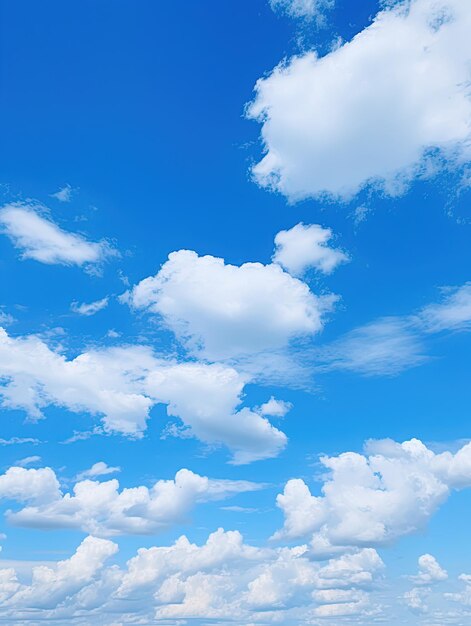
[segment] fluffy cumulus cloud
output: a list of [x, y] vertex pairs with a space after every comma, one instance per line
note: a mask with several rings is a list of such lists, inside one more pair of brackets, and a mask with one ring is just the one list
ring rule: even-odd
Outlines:
[[7, 235], [16, 248], [20, 250], [22, 259], [33, 259], [42, 263], [67, 265], [90, 266], [103, 262], [106, 258], [118, 254], [107, 242], [91, 242], [81, 235], [63, 230], [49, 218], [44, 207], [22, 203], [11, 203], [3, 206], [0, 210], [0, 231]]
[[268, 76], [257, 81], [255, 98], [247, 110], [248, 116], [261, 122], [265, 155], [253, 169], [254, 176], [260, 185], [280, 191], [291, 200], [327, 195], [347, 198], [369, 184], [373, 184], [392, 194], [400, 193], [413, 177], [430, 175], [443, 165], [460, 166], [469, 161], [471, 102], [469, 95], [471, 44], [468, 34], [471, 28], [471, 5], [461, 0], [412, 0], [408, 2], [395, 2], [379, 12], [372, 23], [349, 41], [322, 57], [311, 51], [282, 63]]
[[434, 556], [430, 554], [424, 554], [419, 557], [418, 561], [419, 571], [416, 576], [411, 577], [411, 580], [417, 585], [428, 585], [444, 581], [448, 578], [448, 574], [440, 565]]
[[76, 551], [70, 558], [59, 562], [53, 567], [39, 565], [32, 568], [32, 577], [30, 585], [20, 583], [14, 569], [0, 570], [0, 593], [3, 597], [2, 610], [4, 615], [14, 616], [16, 621], [22, 610], [31, 613], [31, 608], [40, 616], [67, 603], [68, 599], [79, 594], [98, 577], [106, 561], [117, 552], [119, 546], [108, 540], [89, 536], [85, 538]]
[[307, 224], [299, 223], [289, 230], [281, 231], [275, 237], [275, 250], [273, 261], [279, 264], [291, 274], [297, 276], [302, 275], [307, 269], [312, 267], [325, 274], [330, 274], [340, 264], [348, 261], [348, 256], [340, 250], [329, 246], [328, 242], [332, 237], [332, 230], [316, 224]]
[[[100, 482], [82, 477], [74, 486], [72, 492], [63, 493], [54, 471], [50, 468], [28, 469], [21, 467], [11, 467], [0, 478], [0, 499], [27, 506], [8, 511], [7, 516], [9, 523], [18, 526], [41, 529], [78, 529], [101, 537], [124, 534], [145, 534], [157, 532], [183, 520], [198, 503], [224, 499], [237, 494], [260, 489], [264, 485], [242, 480], [237, 481], [218, 479], [211, 479], [194, 473], [186, 469], [180, 469], [172, 480], [157, 480], [151, 487], [141, 486], [119, 489], [119, 482], [115, 479]], [[98, 470], [95, 465], [94, 478], [98, 475]]]
[[72, 359], [52, 350], [41, 338], [30, 336], [13, 338], [0, 328], [0, 391], [1, 403], [4, 408], [24, 409], [32, 419], [42, 419], [44, 408], [50, 405], [64, 407], [73, 412], [85, 412], [102, 417], [105, 430], [136, 437], [142, 435], [151, 409], [157, 403], [166, 404], [168, 414], [181, 420], [185, 428], [185, 436], [194, 436], [209, 444], [224, 444], [234, 452], [234, 463], [244, 463], [277, 455], [286, 445], [286, 436], [259, 413], [241, 405], [246, 378], [229, 366], [193, 362], [183, 363], [157, 358], [149, 347], [141, 346], [128, 346], [105, 349], [89, 350]]
[[[286, 485], [283, 493], [278, 496], [277, 503], [284, 513], [285, 519], [284, 527], [276, 533], [275, 539], [311, 537], [313, 551], [320, 554], [351, 546], [385, 546], [400, 537], [415, 532], [424, 527], [432, 515], [447, 498], [452, 490], [471, 486], [471, 444], [467, 444], [454, 454], [446, 452], [437, 455], [418, 440], [411, 440], [400, 444], [386, 440], [368, 443], [366, 454], [347, 452], [335, 457], [322, 457], [321, 462], [328, 472], [321, 489], [321, 495], [314, 496], [304, 481], [300, 479], [291, 479]], [[430, 576], [432, 565], [430, 559], [424, 559], [421, 565], [427, 568]]]
[[20, 583], [14, 568], [0, 570], [0, 594], [3, 599], [0, 615], [5, 621], [13, 615], [18, 619], [35, 609], [36, 618], [66, 623], [72, 619], [80, 625], [89, 622], [92, 609], [94, 623], [112, 626], [119, 614], [119, 623], [178, 624], [187, 619], [213, 620], [247, 625], [257, 623], [280, 623], [291, 625], [302, 623], [317, 623], [318, 617], [367, 617], [375, 609], [368, 595], [382, 571], [382, 561], [373, 549], [365, 549], [322, 563], [310, 561], [305, 545], [293, 548], [267, 549], [247, 545], [239, 532], [219, 530], [210, 535], [203, 545], [193, 544], [183, 535], [173, 545], [143, 548], [122, 567], [106, 565], [106, 560], [113, 556], [117, 547], [111, 541], [88, 536], [72, 557], [54, 565], [33, 567], [31, 583]]
[[246, 263], [240, 266], [226, 264], [223, 259], [207, 256], [200, 257], [197, 253], [187, 250], [170, 253], [168, 260], [156, 275], [144, 279], [127, 294], [127, 299], [133, 308], [147, 310], [159, 315], [163, 321], [192, 352], [213, 360], [223, 359], [284, 348], [294, 338], [313, 335], [322, 329], [324, 313], [330, 310], [335, 300], [334, 296], [315, 296], [305, 283], [284, 272], [278, 264]]

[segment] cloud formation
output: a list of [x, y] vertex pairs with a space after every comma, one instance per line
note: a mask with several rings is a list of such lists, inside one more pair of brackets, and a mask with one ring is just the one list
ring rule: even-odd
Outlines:
[[[246, 481], [211, 479], [194, 473], [186, 469], [180, 469], [172, 480], [158, 480], [151, 487], [141, 486], [119, 489], [119, 483], [115, 478], [102, 482], [80, 477], [70, 492], [62, 493], [58, 479], [51, 468], [27, 469], [20, 467], [11, 467], [0, 478], [0, 498], [17, 503], [27, 503], [23, 509], [7, 511], [7, 519], [12, 525], [39, 529], [77, 529], [103, 537], [126, 534], [147, 534], [157, 532], [182, 521], [198, 503], [224, 499], [237, 494], [260, 489], [264, 485]], [[89, 476], [100, 477], [99, 469], [94, 465], [95, 471]]]
[[51, 264], [88, 266], [101, 263], [110, 256], [114, 256], [118, 253], [105, 241], [97, 242], [90, 242], [81, 235], [63, 230], [48, 217], [46, 216], [44, 207], [23, 203], [10, 203], [0, 208], [0, 232], [8, 236], [15, 247], [20, 250], [22, 259], [33, 259], [45, 264]]
[[471, 46], [468, 34], [471, 28], [471, 9], [469, 4], [460, 0], [411, 0], [411, 2], [394, 2], [378, 13], [372, 23], [349, 41], [320, 58], [313, 50], [282, 62], [270, 75], [257, 81], [254, 100], [247, 109], [247, 116], [262, 123], [261, 136], [265, 154], [253, 169], [254, 178], [260, 185], [280, 192], [293, 201], [309, 197], [329, 196], [348, 198], [370, 184], [390, 194], [400, 194], [414, 177], [431, 175], [443, 167], [459, 167], [470, 161], [470, 136], [471, 102], [469, 90]]
[[210, 535], [203, 545], [192, 544], [184, 535], [171, 545], [142, 548], [122, 567], [105, 564], [117, 552], [117, 545], [111, 541], [90, 536], [85, 539], [73, 556], [54, 565], [33, 567], [31, 583], [21, 583], [14, 568], [0, 570], [0, 596], [3, 600], [0, 615], [5, 620], [13, 616], [18, 619], [31, 617], [31, 609], [40, 620], [66, 622], [73, 618], [79, 625], [90, 619], [92, 610], [94, 622], [108, 626], [116, 625], [116, 615], [120, 623], [151, 623], [176, 624], [185, 619], [228, 621], [240, 624], [267, 623], [281, 623], [291, 625], [316, 622], [319, 617], [367, 617], [375, 607], [370, 601], [369, 594], [382, 572], [383, 564], [374, 549], [364, 549], [320, 564], [309, 560], [305, 546], [276, 549], [259, 548], [246, 544], [240, 532], [220, 529]]
[[319, 554], [352, 546], [375, 547], [386, 545], [399, 538], [424, 528], [431, 516], [446, 500], [452, 490], [471, 487], [471, 444], [467, 444], [454, 454], [446, 452], [437, 455], [418, 440], [414, 439], [400, 444], [389, 440], [368, 442], [366, 454], [347, 452], [335, 457], [321, 457], [320, 461], [328, 473], [323, 482], [320, 496], [314, 496], [304, 481], [300, 479], [293, 479], [287, 482], [283, 493], [277, 497], [277, 503], [285, 515], [284, 527], [274, 535], [276, 539], [311, 537], [312, 549]]
[[348, 262], [349, 258], [343, 251], [331, 247], [327, 244], [332, 237], [332, 231], [317, 224], [307, 224], [299, 223], [290, 229], [279, 232], [275, 238], [275, 252], [273, 256], [273, 261], [281, 266], [294, 276], [301, 276], [311, 267], [325, 274], [330, 274], [342, 263]]
[[224, 365], [192, 362], [184, 363], [156, 357], [150, 348], [143, 346], [128, 346], [90, 350], [69, 360], [64, 355], [54, 351], [38, 337], [30, 336], [13, 338], [0, 328], [0, 397], [3, 408], [24, 409], [32, 419], [42, 419], [44, 408], [50, 405], [60, 406], [77, 413], [84, 412], [102, 417], [105, 432], [118, 432], [131, 437], [139, 437], [145, 431], [151, 408], [158, 403], [166, 404], [168, 414], [181, 420], [187, 429], [186, 435], [194, 436], [206, 443], [227, 446], [233, 453], [233, 463], [244, 463], [275, 456], [285, 447], [288, 438], [262, 415], [247, 407], [241, 407], [243, 390], [247, 379], [233, 368]]
[[106, 297], [90, 303], [84, 303], [80, 304], [77, 302], [71, 302], [71, 310], [76, 313], [86, 316], [91, 316], [104, 309], [108, 306], [109, 298]]
[[226, 264], [224, 260], [209, 255], [201, 257], [195, 252], [187, 250], [170, 253], [168, 260], [156, 275], [144, 279], [129, 292], [126, 298], [133, 308], [147, 310], [160, 316], [164, 323], [192, 353], [214, 360], [225, 359], [283, 348], [294, 338], [313, 335], [323, 328], [323, 315], [330, 310], [336, 298], [332, 296], [315, 296], [305, 283], [284, 272], [278, 264], [246, 263], [240, 266]]

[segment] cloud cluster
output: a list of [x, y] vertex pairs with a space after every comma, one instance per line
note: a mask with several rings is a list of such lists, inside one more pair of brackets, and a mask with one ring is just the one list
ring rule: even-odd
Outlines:
[[216, 620], [220, 623], [228, 621], [246, 625], [260, 622], [285, 624], [312, 623], [319, 617], [367, 616], [372, 610], [368, 594], [382, 570], [382, 561], [373, 549], [364, 549], [322, 564], [309, 560], [305, 547], [273, 549], [258, 548], [245, 544], [240, 532], [219, 529], [201, 546], [193, 544], [183, 535], [171, 546], [143, 548], [122, 568], [115, 566], [104, 567], [106, 561], [116, 553], [117, 545], [108, 540], [87, 536], [73, 556], [52, 566], [33, 567], [31, 584], [20, 583], [14, 568], [0, 570], [0, 595], [3, 599], [0, 615], [4, 620], [14, 615], [17, 620], [33, 609], [41, 620], [72, 620], [80, 625], [93, 614], [94, 622], [111, 626], [118, 615], [121, 623], [177, 623], [186, 619]]
[[62, 493], [59, 482], [53, 470], [49, 468], [29, 469], [22, 467], [10, 467], [0, 478], [0, 498], [18, 504], [26, 504], [23, 509], [7, 511], [7, 519], [12, 525], [40, 529], [77, 529], [103, 537], [124, 534], [147, 534], [157, 532], [183, 520], [196, 504], [213, 500], [224, 499], [237, 494], [260, 489], [264, 485], [242, 480], [236, 481], [206, 478], [185, 469], [178, 470], [173, 480], [157, 480], [151, 487], [141, 486], [119, 489], [119, 482], [115, 479], [99, 482], [90, 478], [104, 475], [117, 468], [102, 467], [95, 464], [88, 473], [89, 477], [81, 476], [70, 492]]
[[[432, 515], [447, 498], [452, 490], [471, 487], [471, 444], [467, 444], [454, 454], [447, 452], [436, 454], [419, 441], [415, 439], [399, 444], [389, 440], [368, 442], [366, 454], [347, 452], [335, 457], [322, 457], [320, 461], [328, 473], [321, 487], [321, 494], [315, 497], [302, 479], [293, 479], [288, 481], [282, 494], [278, 495], [277, 502], [285, 517], [284, 527], [274, 535], [276, 539], [292, 539], [311, 536], [313, 552], [320, 554], [347, 548], [351, 546], [366, 546], [375, 547], [389, 544], [400, 537], [416, 532], [424, 527]], [[423, 560], [422, 567], [429, 566], [427, 575], [431, 576], [431, 562]]]
[[171, 253], [158, 273], [141, 281], [127, 295], [127, 300], [134, 309], [147, 310], [160, 316], [164, 323], [191, 352], [212, 360], [219, 360], [284, 348], [292, 339], [312, 335], [322, 330], [324, 314], [330, 310], [336, 298], [332, 296], [317, 296], [311, 292], [307, 284], [284, 272], [278, 264], [246, 263], [240, 266], [226, 264], [223, 259], [207, 255], [201, 257], [195, 252], [186, 250]]
[[105, 430], [136, 437], [143, 435], [151, 408], [158, 403], [166, 404], [168, 414], [181, 420], [187, 429], [186, 434], [193, 436], [208, 444], [225, 445], [234, 452], [234, 463], [244, 463], [277, 455], [286, 446], [286, 436], [259, 413], [247, 407], [240, 407], [246, 378], [231, 367], [218, 364], [184, 363], [157, 358], [149, 347], [131, 346], [91, 350], [69, 360], [62, 354], [55, 352], [40, 338], [31, 336], [13, 338], [0, 328], [0, 391], [1, 403], [4, 408], [24, 409], [33, 420], [43, 418], [43, 409], [50, 405], [64, 407], [73, 412], [85, 412], [102, 417]]
[[458, 0], [413, 0], [391, 3], [377, 14], [372, 23], [349, 41], [320, 58], [313, 50], [282, 63], [268, 76], [257, 81], [255, 98], [247, 110], [248, 116], [262, 123], [261, 136], [266, 154], [253, 169], [253, 175], [260, 185], [279, 191], [292, 200], [327, 195], [348, 198], [370, 183], [392, 194], [401, 193], [412, 177], [432, 175], [442, 166], [459, 166], [469, 161], [471, 106], [469, 90], [471, 46], [468, 34], [471, 28], [471, 9], [469, 3]]
[[22, 259], [33, 259], [42, 263], [68, 265], [89, 266], [101, 263], [110, 256], [114, 256], [118, 253], [106, 242], [90, 242], [81, 235], [63, 230], [46, 216], [44, 207], [22, 203], [11, 203], [3, 206], [0, 210], [0, 232], [8, 236], [16, 248], [20, 250]]

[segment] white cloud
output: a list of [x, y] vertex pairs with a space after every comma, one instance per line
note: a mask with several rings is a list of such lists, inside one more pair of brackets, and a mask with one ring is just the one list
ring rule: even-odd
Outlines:
[[41, 457], [37, 455], [32, 455], [34, 456], [30, 456], [17, 460], [15, 463], [16, 466], [25, 467], [32, 464], [35, 464], [41, 461]]
[[91, 350], [69, 360], [63, 355], [53, 351], [39, 337], [31, 336], [13, 338], [0, 328], [0, 395], [3, 408], [22, 408], [33, 419], [43, 418], [43, 409], [50, 405], [62, 406], [73, 412], [85, 412], [102, 417], [105, 431], [139, 437], [144, 432], [151, 408], [158, 403], [166, 404], [168, 414], [181, 419], [192, 435], [207, 443], [226, 446], [234, 452], [234, 463], [244, 463], [277, 455], [286, 446], [286, 436], [261, 415], [247, 407], [241, 407], [243, 390], [247, 380], [233, 368], [219, 364], [183, 363], [157, 358], [149, 347], [141, 346], [129, 346]]
[[428, 585], [444, 581], [448, 578], [448, 574], [440, 565], [434, 556], [430, 554], [425, 554], [420, 556], [418, 560], [419, 570], [418, 575], [411, 577], [411, 579], [415, 585]]
[[26, 259], [32, 259], [47, 264], [78, 265], [91, 265], [103, 262], [106, 258], [117, 254], [106, 241], [92, 242], [80, 235], [63, 230], [47, 217], [43, 215], [45, 211], [44, 207], [22, 203], [5, 204], [0, 210], [0, 230], [9, 237], [15, 247], [22, 251], [21, 258]]
[[270, 4], [273, 10], [282, 12], [294, 18], [305, 18], [310, 20], [315, 19], [318, 23], [322, 23], [324, 20], [324, 12], [334, 6], [334, 0], [270, 0]]
[[469, 282], [455, 288], [445, 288], [442, 302], [428, 305], [422, 309], [418, 316], [422, 325], [427, 332], [439, 332], [447, 330], [471, 330], [471, 283]]
[[332, 230], [316, 224], [307, 225], [300, 223], [290, 229], [279, 232], [275, 238], [275, 250], [273, 261], [279, 264], [291, 274], [297, 276], [303, 275], [308, 268], [312, 267], [325, 274], [330, 274], [339, 264], [349, 261], [348, 256], [341, 250], [329, 247], [328, 243], [332, 236]]
[[4, 474], [0, 475], [0, 498], [36, 504], [45, 504], [57, 500], [60, 496], [60, 485], [53, 470], [49, 468], [29, 469], [21, 467], [10, 467]]
[[130, 305], [136, 309], [146, 309], [161, 316], [163, 321], [192, 352], [214, 360], [229, 358], [283, 348], [294, 338], [312, 335], [322, 329], [324, 313], [330, 310], [335, 300], [334, 296], [315, 296], [306, 284], [286, 273], [277, 264], [246, 263], [240, 266], [225, 264], [223, 259], [207, 256], [200, 257], [193, 251], [181, 250], [170, 254], [168, 260], [156, 275], [143, 280], [126, 295]]
[[121, 470], [121, 468], [117, 466], [108, 466], [104, 461], [100, 461], [95, 463], [88, 469], [81, 472], [76, 476], [78, 481], [85, 479], [91, 478], [92, 479], [100, 476], [109, 475], [115, 473], [119, 473]]
[[464, 445], [455, 455], [447, 451], [437, 455], [416, 439], [399, 444], [388, 440], [368, 443], [366, 455], [348, 452], [335, 457], [323, 457], [319, 460], [329, 473], [325, 478], [319, 496], [313, 496], [303, 480], [295, 479], [288, 481], [282, 494], [277, 497], [277, 503], [284, 513], [285, 521], [283, 529], [275, 534], [276, 539], [312, 536], [314, 552], [328, 552], [333, 547], [344, 548], [350, 546], [379, 546], [388, 544], [399, 537], [413, 533], [423, 528], [431, 516], [448, 497], [451, 490], [471, 487], [471, 444]]
[[0, 438], [0, 445], [3, 446], [16, 445], [21, 444], [25, 444], [29, 443], [35, 445], [41, 443], [39, 439], [35, 438], [25, 437], [12, 437], [8, 439]]
[[77, 302], [71, 302], [71, 310], [76, 313], [86, 316], [91, 316], [102, 310], [108, 306], [109, 300], [108, 296], [90, 303], [84, 303], [80, 304]]
[[245, 492], [258, 490], [265, 485], [242, 480], [238, 481], [213, 479], [198, 475], [186, 469], [180, 469], [172, 480], [158, 480], [150, 488], [143, 486], [119, 489], [119, 482], [115, 479], [102, 482], [82, 478], [75, 484], [71, 493], [62, 493], [54, 472], [50, 468], [30, 469], [11, 467], [0, 478], [0, 498], [27, 504], [24, 508], [6, 513], [8, 521], [15, 526], [44, 529], [77, 529], [99, 536], [109, 536], [123, 534], [145, 534], [157, 532], [184, 520], [186, 515], [199, 503], [223, 499]]
[[322, 564], [309, 561], [305, 546], [273, 550], [246, 545], [240, 532], [220, 529], [210, 535], [203, 545], [192, 544], [184, 535], [171, 545], [139, 549], [124, 567], [105, 564], [116, 552], [118, 546], [110, 541], [90, 536], [85, 539], [72, 557], [56, 563], [32, 567], [31, 582], [21, 583], [17, 574], [19, 563], [7, 569], [0, 570], [1, 619], [30, 621], [33, 616], [35, 620], [68, 623], [89, 624], [91, 614], [94, 622], [103, 626], [117, 626], [116, 615], [120, 616], [120, 623], [146, 623], [180, 624], [182, 619], [216, 620], [220, 623], [228, 621], [246, 625], [258, 623], [281, 623], [292, 626], [301, 623], [317, 623], [317, 617], [325, 615], [369, 617], [375, 609], [369, 596], [382, 571], [382, 561], [374, 550], [366, 549]]
[[425, 588], [415, 587], [404, 594], [403, 598], [406, 604], [410, 610], [414, 613], [420, 614], [424, 614], [428, 612], [429, 608], [427, 604], [427, 600], [429, 595], [429, 589]]
[[444, 165], [460, 165], [469, 161], [471, 106], [469, 91], [471, 48], [469, 33], [471, 29], [471, 6], [461, 0], [413, 0], [409, 2], [397, 2], [378, 13], [372, 24], [344, 44], [322, 57], [311, 51], [282, 63], [268, 76], [257, 81], [255, 98], [247, 110], [248, 116], [261, 122], [265, 156], [253, 169], [253, 174], [260, 185], [279, 191], [293, 201], [327, 194], [347, 198], [370, 183], [392, 194], [401, 193], [415, 176], [431, 175]]
[[[42, 565], [34, 567], [32, 571], [32, 580], [30, 585], [23, 585], [19, 583], [13, 570], [1, 570], [7, 583], [0, 586], [3, 592], [10, 592], [3, 603], [3, 611], [10, 607], [48, 610], [53, 609], [65, 602], [70, 597], [78, 593], [97, 576], [107, 560], [117, 552], [118, 546], [111, 541], [88, 536], [84, 539], [73, 556], [56, 564], [54, 568]], [[5, 576], [8, 571], [9, 576]]]
[[268, 401], [260, 406], [260, 411], [261, 415], [267, 416], [278, 417], [283, 417], [292, 409], [292, 404], [288, 402], [281, 400], [277, 399], [272, 396]]
[[61, 188], [56, 192], [50, 195], [61, 202], [65, 202], [66, 203], [70, 202], [73, 194], [75, 190], [68, 184], [65, 185], [65, 186]]
[[355, 329], [330, 344], [314, 350], [314, 358], [317, 362], [316, 367], [318, 371], [344, 370], [358, 372], [365, 375], [394, 375], [405, 369], [418, 365], [427, 360], [426, 351], [422, 338], [417, 327], [409, 317], [385, 317]]

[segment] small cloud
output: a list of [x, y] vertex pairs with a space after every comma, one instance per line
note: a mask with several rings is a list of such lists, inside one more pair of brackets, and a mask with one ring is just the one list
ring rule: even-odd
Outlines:
[[233, 506], [227, 506], [221, 507], [220, 506], [221, 510], [232, 512], [245, 513], [251, 513], [258, 512], [258, 509], [255, 508], [245, 507], [235, 505]]
[[118, 332], [113, 329], [111, 329], [107, 331], [106, 336], [113, 339], [119, 338], [121, 335], [122, 334]]
[[264, 416], [279, 417], [283, 417], [292, 409], [292, 403], [281, 400], [276, 399], [273, 395], [266, 403], [261, 405], [259, 410], [260, 414]]
[[353, 219], [355, 226], [359, 226], [358, 225], [366, 220], [368, 215], [371, 211], [371, 209], [365, 206], [359, 206], [354, 210], [353, 215]]
[[56, 192], [50, 195], [54, 198], [61, 202], [69, 203], [72, 199], [72, 195], [78, 190], [73, 188], [68, 184], [67, 184]]
[[16, 321], [14, 317], [11, 314], [7, 313], [0, 308], [0, 326], [4, 327], [12, 324]]
[[86, 479], [92, 479], [97, 477], [111, 474], [120, 472], [121, 468], [117, 466], [113, 467], [108, 466], [104, 461], [100, 461], [92, 465], [92, 467], [78, 474], [76, 478], [78, 481]]
[[278, 264], [291, 274], [295, 276], [301, 276], [311, 267], [325, 274], [330, 274], [341, 264], [349, 261], [349, 257], [342, 250], [329, 246], [329, 242], [332, 238], [332, 232], [330, 228], [325, 228], [317, 224], [307, 224], [299, 223], [290, 229], [281, 231], [275, 236], [275, 252], [273, 256], [273, 262]]
[[36, 455], [32, 456], [29, 456], [22, 459], [15, 461], [15, 465], [20, 467], [24, 467], [37, 463], [41, 461], [41, 457]]
[[85, 316], [91, 316], [95, 314], [101, 310], [107, 307], [109, 300], [108, 296], [104, 298], [90, 303], [84, 303], [80, 304], [77, 302], [71, 302], [71, 310], [75, 313]]
[[10, 439], [6, 439], [0, 438], [0, 446], [5, 446], [30, 443], [36, 445], [42, 442], [39, 439], [26, 437], [25, 438], [17, 437], [11, 437]]
[[47, 207], [25, 203], [11, 203], [3, 206], [0, 210], [0, 231], [7, 236], [15, 247], [20, 250], [22, 259], [32, 259], [45, 264], [73, 265], [82, 266], [90, 272], [97, 271], [95, 266], [104, 262], [108, 257], [119, 256], [118, 251], [108, 242], [104, 240], [97, 242], [89, 241], [81, 234], [65, 231], [49, 218]]

